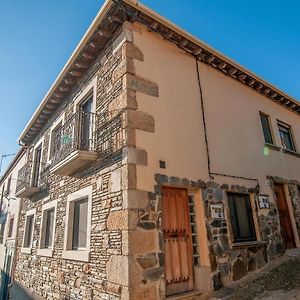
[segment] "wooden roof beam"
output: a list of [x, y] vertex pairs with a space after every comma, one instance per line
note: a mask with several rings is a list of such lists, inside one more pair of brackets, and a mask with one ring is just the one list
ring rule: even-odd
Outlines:
[[109, 22], [114, 23], [122, 24], [123, 22], [123, 20], [117, 16], [116, 15], [112, 15], [108, 17]]
[[81, 77], [82, 73], [81, 71], [77, 70], [71, 70], [70, 73], [71, 76], [77, 77]]
[[96, 56], [94, 53], [90, 52], [86, 52], [88, 51], [84, 52], [83, 51], [82, 55], [85, 59], [89, 60], [93, 60], [97, 57]]
[[78, 68], [85, 69], [89, 67], [89, 64], [87, 62], [79, 61], [75, 63], [75, 66]]
[[108, 30], [101, 29], [97, 31], [97, 32], [100, 37], [104, 37], [107, 38], [112, 36], [112, 32]]

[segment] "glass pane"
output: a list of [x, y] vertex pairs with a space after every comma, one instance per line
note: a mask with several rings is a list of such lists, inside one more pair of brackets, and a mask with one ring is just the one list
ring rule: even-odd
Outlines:
[[0, 244], [4, 243], [3, 242], [4, 235], [5, 223], [3, 223], [2, 225], [1, 223], [0, 236]]
[[73, 234], [72, 249], [85, 248], [86, 248], [87, 242], [87, 213], [88, 201], [86, 197], [85, 199], [81, 200], [75, 202], [74, 207], [74, 213], [73, 230]]
[[28, 247], [27, 248], [31, 246], [31, 241], [33, 226], [33, 215], [29, 216], [27, 216], [27, 218], [25, 232], [24, 247]]
[[230, 193], [232, 194], [228, 194], [229, 208], [230, 210], [232, 227], [235, 241], [242, 241], [255, 240], [256, 238], [254, 230], [253, 218], [252, 213], [249, 195], [240, 194], [236, 194]]
[[270, 128], [269, 121], [268, 117], [266, 115], [260, 114], [262, 127], [265, 141], [266, 143], [273, 144], [273, 142]]
[[44, 213], [46, 213], [45, 236], [44, 248], [50, 248], [52, 245], [53, 236], [54, 224], [54, 208], [49, 210], [48, 210]]
[[294, 151], [294, 146], [293, 144], [291, 135], [290, 130], [284, 127], [279, 127], [279, 131], [283, 147], [286, 149]]
[[14, 222], [14, 218], [12, 218], [11, 220], [10, 218], [9, 228], [8, 237], [12, 237], [13, 227]]

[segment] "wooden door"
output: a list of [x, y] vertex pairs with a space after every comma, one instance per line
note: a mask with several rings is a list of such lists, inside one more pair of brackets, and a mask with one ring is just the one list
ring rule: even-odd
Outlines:
[[285, 242], [285, 245], [287, 249], [296, 247], [295, 242], [293, 230], [288, 206], [285, 192], [284, 187], [282, 184], [275, 184], [274, 186], [277, 203], [281, 226], [283, 238]]
[[163, 190], [163, 228], [165, 248], [165, 266], [166, 288], [166, 296], [189, 291], [194, 289], [192, 245], [190, 220], [189, 216], [188, 195], [187, 190], [183, 189], [165, 187]]

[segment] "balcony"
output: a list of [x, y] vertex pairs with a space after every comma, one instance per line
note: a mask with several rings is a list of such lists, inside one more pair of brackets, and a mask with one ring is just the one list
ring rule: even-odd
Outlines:
[[15, 195], [18, 197], [23, 198], [29, 198], [35, 194], [40, 190], [38, 186], [33, 182], [32, 178], [33, 162], [29, 161], [18, 171], [18, 175]]
[[121, 112], [113, 115], [106, 113], [97, 114], [83, 111], [78, 111], [62, 126], [52, 136], [52, 156], [50, 172], [57, 175], [72, 176], [79, 172], [84, 170], [97, 160], [103, 163], [116, 158], [116, 155], [120, 153], [124, 143]]

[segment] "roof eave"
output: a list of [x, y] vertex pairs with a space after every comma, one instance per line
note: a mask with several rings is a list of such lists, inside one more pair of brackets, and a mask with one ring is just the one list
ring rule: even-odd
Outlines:
[[71, 66], [74, 62], [80, 52], [83, 48], [85, 44], [94, 32], [99, 23], [104, 17], [112, 5], [113, 4], [112, 0], [106, 0], [99, 12], [85, 34], [72, 54], [53, 84], [40, 104], [29, 121], [19, 137], [17, 142], [21, 143], [29, 129], [30, 129], [46, 104], [52, 94], [58, 86], [63, 77], [64, 77]]

